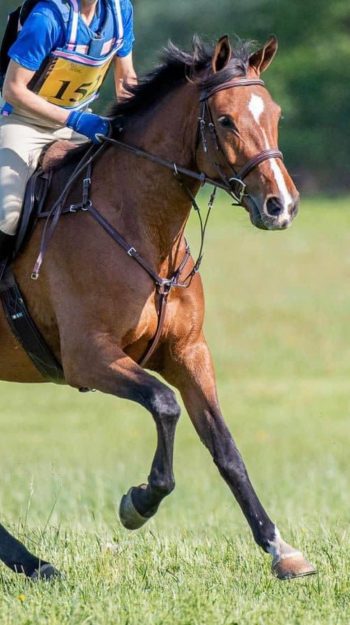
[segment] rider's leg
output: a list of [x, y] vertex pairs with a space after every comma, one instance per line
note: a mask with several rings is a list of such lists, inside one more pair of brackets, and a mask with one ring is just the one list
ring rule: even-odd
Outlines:
[[36, 143], [36, 132], [29, 124], [20, 123], [14, 114], [8, 117], [0, 119], [0, 230], [1, 234], [0, 245], [0, 260], [5, 260], [11, 253], [18, 222], [21, 211], [26, 185], [30, 176], [34, 171], [38, 161], [38, 157], [33, 149]]
[[31, 123], [30, 119], [12, 113], [9, 117], [0, 117], [0, 262], [8, 258], [11, 253], [23, 202], [27, 182], [36, 168], [43, 148], [56, 139], [68, 139], [80, 143], [87, 139], [66, 128], [39, 126], [35, 123]]

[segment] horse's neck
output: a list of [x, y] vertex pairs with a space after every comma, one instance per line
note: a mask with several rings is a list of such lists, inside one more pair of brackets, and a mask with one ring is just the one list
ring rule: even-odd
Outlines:
[[[169, 253], [182, 233], [191, 208], [191, 201], [172, 171], [164, 167], [130, 155], [128, 161], [132, 174], [128, 194], [131, 200], [131, 211], [135, 211], [134, 217], [144, 231], [150, 233], [155, 245], [159, 246], [160, 255], [164, 257]], [[197, 131], [198, 105], [198, 94], [194, 86], [187, 85], [171, 93], [156, 107], [141, 118], [126, 132], [125, 141], [136, 145], [153, 154], [177, 164], [191, 169], [195, 168], [195, 155]], [[198, 185], [187, 178], [186, 182], [193, 193], [197, 193]]]
[[149, 111], [132, 126], [131, 133], [132, 138], [149, 151], [171, 161], [176, 161], [185, 166], [194, 166], [197, 130], [198, 122], [199, 96], [195, 85], [185, 85], [168, 94], [154, 109]]

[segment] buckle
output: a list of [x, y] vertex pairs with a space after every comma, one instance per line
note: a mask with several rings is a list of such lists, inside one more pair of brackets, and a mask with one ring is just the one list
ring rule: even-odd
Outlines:
[[176, 285], [172, 279], [171, 278], [169, 279], [165, 279], [157, 284], [157, 291], [159, 295], [163, 296], [167, 296], [172, 288], [172, 287]]
[[92, 202], [89, 198], [86, 203], [82, 206], [81, 205], [81, 209], [84, 213], [84, 211], [88, 211], [89, 209], [92, 205]]
[[81, 211], [88, 211], [89, 209], [92, 205], [92, 203], [90, 199], [88, 199], [85, 203], [73, 204], [69, 206], [69, 212], [71, 213], [75, 213]]
[[230, 179], [229, 177], [229, 183], [231, 190], [231, 194], [236, 201], [240, 204], [241, 204], [244, 196], [245, 195], [246, 185], [240, 178], [235, 177], [231, 177]]

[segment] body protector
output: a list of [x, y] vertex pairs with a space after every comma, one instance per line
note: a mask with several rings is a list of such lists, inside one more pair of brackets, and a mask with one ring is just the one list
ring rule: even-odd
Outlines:
[[[122, 47], [124, 31], [120, 4], [119, 0], [101, 0], [105, 7], [105, 18], [104, 23], [98, 32], [93, 34], [89, 45], [81, 45], [78, 40], [78, 25], [80, 17], [78, 0], [47, 0], [54, 3], [61, 13], [66, 30], [66, 42], [64, 46], [53, 50], [36, 73], [28, 86], [33, 91], [51, 103], [67, 109], [75, 109], [86, 108], [93, 100], [97, 98], [111, 62], [118, 50]], [[19, 21], [20, 27], [23, 22], [36, 3], [35, 0], [27, 0], [22, 7], [19, 14]]]

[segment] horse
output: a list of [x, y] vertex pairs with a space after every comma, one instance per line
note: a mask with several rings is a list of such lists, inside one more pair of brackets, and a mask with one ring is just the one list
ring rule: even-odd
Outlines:
[[[122, 525], [131, 530], [138, 529], [156, 513], [162, 500], [174, 490], [173, 446], [180, 409], [175, 393], [165, 383], [173, 385], [180, 393], [195, 430], [239, 504], [257, 544], [272, 557], [272, 571], [280, 580], [313, 574], [315, 570], [302, 553], [284, 541], [260, 501], [249, 478], [244, 462], [226, 425], [218, 402], [213, 364], [203, 332], [204, 302], [199, 266], [190, 254], [183, 231], [201, 184], [206, 181], [225, 189], [247, 212], [253, 225], [266, 231], [287, 229], [298, 211], [299, 195], [277, 147], [280, 108], [273, 100], [260, 77], [277, 54], [277, 39], [272, 37], [258, 51], [248, 42], [238, 42], [233, 50], [226, 35], [211, 47], [195, 37], [191, 53], [169, 44], [161, 64], [130, 90], [133, 96], [112, 106], [113, 136], [106, 138], [92, 168], [89, 210], [59, 218], [38, 281], [31, 280], [31, 271], [45, 228], [40, 221], [23, 251], [11, 266], [39, 330], [64, 371], [64, 383], [76, 388], [93, 389], [139, 403], [152, 415], [157, 430], [157, 445], [147, 483], [132, 487], [122, 499], [119, 512]], [[31, 383], [46, 381], [11, 333], [4, 312], [0, 310], [0, 380]], [[14, 571], [33, 579], [53, 577], [60, 574], [51, 563], [33, 554], [1, 525], [0, 530], [0, 559]], [[52, 187], [61, 183], [58, 166], [53, 172]], [[158, 372], [165, 382], [153, 376], [149, 371]], [[160, 311], [159, 300], [168, 305]], [[53, 199], [48, 193], [47, 208]]]

